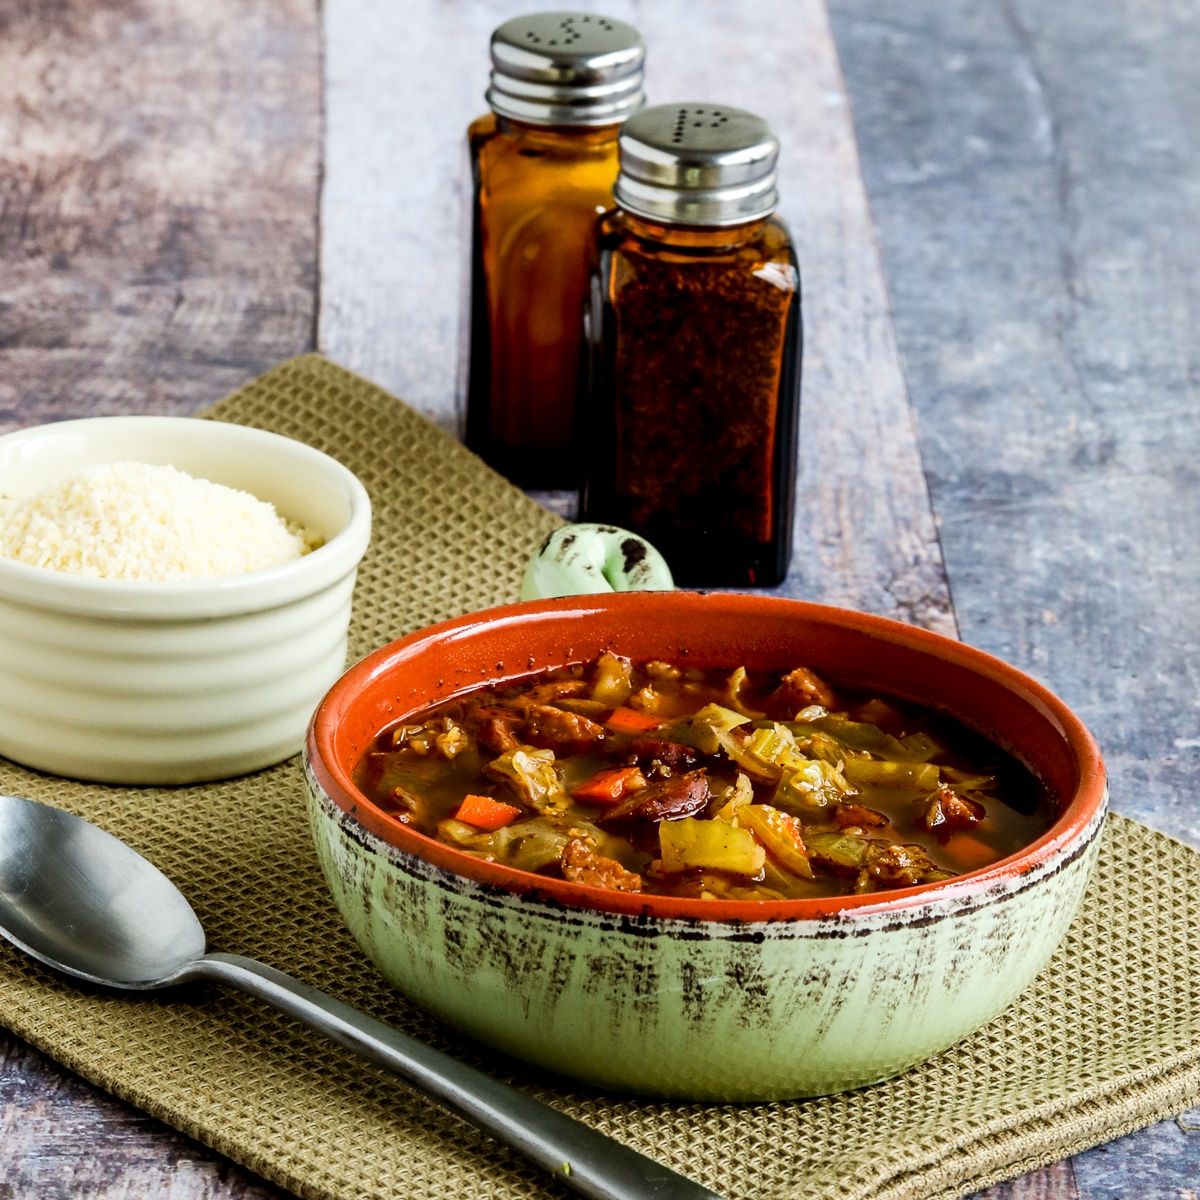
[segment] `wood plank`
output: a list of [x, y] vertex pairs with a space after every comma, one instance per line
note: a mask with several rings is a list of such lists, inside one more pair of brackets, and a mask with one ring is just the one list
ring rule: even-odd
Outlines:
[[1195, 701], [1200, 682], [1200, 561], [1192, 544], [1200, 524], [1199, 275], [1200, 99], [1200, 27], [1193, 12], [1163, 0], [1132, 8], [1119, 5], [922, 3], [889, 17], [861, 0], [836, 0], [848, 66], [858, 77], [860, 135], [869, 149], [869, 176], [914, 400], [930, 439], [930, 476], [965, 637], [1040, 676], [1079, 710], [1104, 746], [1117, 808], [1200, 846], [1200, 812], [1192, 799], [1200, 749]]
[[[1196, 697], [1200, 686], [1200, 561], [1193, 546], [1200, 523], [1199, 262], [1200, 130], [1200, 27], [1194, 6], [1154, 0], [1135, 5], [1023, 0], [909, 0], [883, 7], [868, 0], [829, 0], [839, 49], [855, 103], [855, 119], [913, 399], [924, 431], [930, 481], [964, 638], [1038, 675], [1083, 715], [1104, 749], [1114, 808], [1200, 847], [1200, 812], [1194, 798], [1200, 743]], [[1200, 1143], [1166, 1122], [1075, 1157], [1080, 1196], [1186, 1195], [1200, 1173]]]
[[[953, 634], [955, 628], [840, 73], [822, 0], [753, 0], [735, 7], [715, 1], [663, 0], [653, 6], [613, 0], [598, 7], [639, 27], [648, 44], [647, 84], [651, 102], [685, 99], [719, 100], [759, 112], [774, 124], [782, 140], [782, 212], [798, 241], [805, 292], [805, 359], [796, 550], [792, 574], [780, 592], [879, 612]], [[327, 95], [319, 344], [331, 357], [405, 398], [448, 428], [455, 428], [464, 191], [463, 135], [467, 123], [483, 109], [488, 39], [494, 26], [528, 7], [524, 0], [490, 0], [449, 10], [432, 0], [418, 0], [400, 7], [387, 0], [328, 0], [324, 7]]]
[[16, 1038], [0, 1039], [0, 1195], [15, 1200], [76, 1200], [80, 1197], [129, 1197], [143, 1200], [283, 1200], [288, 1194], [150, 1117], [90, 1086]]
[[[105, 0], [8, 0], [0, 9], [0, 431], [67, 417], [124, 412], [184, 413], [214, 400], [270, 366], [313, 346], [320, 117], [319, 43], [315, 0]], [[198, 1200], [217, 1195], [262, 1200], [280, 1193], [219, 1156], [64, 1072], [18, 1039], [0, 1033], [0, 1195], [20, 1197], [128, 1196]]]
[[72, 416], [124, 412], [182, 413], [212, 401], [278, 361], [313, 347], [320, 100], [316, 0], [105, 0], [9, 0], [0, 14], [0, 430]]
[[1020, 1178], [1004, 1182], [977, 1194], [972, 1200], [1079, 1200], [1080, 1194], [1075, 1177], [1071, 1160], [1063, 1160]]

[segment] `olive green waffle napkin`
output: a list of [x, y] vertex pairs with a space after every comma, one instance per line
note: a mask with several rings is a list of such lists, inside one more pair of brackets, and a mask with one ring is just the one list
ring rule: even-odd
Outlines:
[[[840, 1096], [788, 1103], [718, 1106], [645, 1103], [560, 1086], [492, 1058], [435, 1025], [384, 984], [346, 933], [325, 889], [307, 831], [298, 761], [230, 782], [174, 789], [128, 789], [79, 784], [34, 774], [0, 760], [0, 790], [73, 809], [130, 842], [181, 885], [209, 933], [211, 948], [257, 957], [508, 1079], [735, 1200], [954, 1197], [1180, 1111], [1200, 1096], [1200, 855], [1127, 819], [1110, 818], [1098, 870], [1081, 915], [1052, 963], [1016, 1005], [969, 1040], [893, 1081]], [[71, 986], [0, 941], [0, 1022], [81, 1075], [304, 1197], [492, 1200], [568, 1195], [522, 1160], [352, 1055], [247, 997], [214, 988], [139, 999]], [[333, 454], [359, 475], [373, 497], [375, 538], [360, 571], [350, 638], [354, 657], [433, 620], [515, 599], [524, 561], [556, 520], [397, 400], [315, 355], [285, 364], [219, 404], [206, 415], [286, 433]]]

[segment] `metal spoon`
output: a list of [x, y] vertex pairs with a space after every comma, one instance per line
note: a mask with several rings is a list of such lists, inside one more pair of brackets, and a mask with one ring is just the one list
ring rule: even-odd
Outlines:
[[120, 840], [70, 813], [29, 800], [0, 795], [0, 935], [49, 966], [90, 982], [130, 991], [148, 991], [196, 980], [218, 981], [248, 992], [395, 1074], [501, 1142], [514, 1148], [578, 1193], [596, 1200], [721, 1200], [720, 1196], [546, 1105], [266, 965], [238, 955], [206, 952], [205, 933], [185, 897], [158, 869]]

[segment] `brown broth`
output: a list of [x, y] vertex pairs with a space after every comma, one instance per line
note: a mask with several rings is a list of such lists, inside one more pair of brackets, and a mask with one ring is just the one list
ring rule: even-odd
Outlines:
[[[774, 899], [840, 895], [933, 881], [994, 863], [1036, 840], [1054, 821], [1057, 807], [1040, 782], [1011, 755], [942, 713], [825, 684], [826, 716], [804, 704], [806, 720], [794, 721], [795, 690], [781, 691], [781, 673], [685, 670], [665, 664], [629, 664], [610, 658], [629, 674], [629, 698], [614, 706], [623, 689], [598, 685], [598, 664], [546, 673], [458, 697], [385, 729], [355, 769], [356, 783], [378, 805], [421, 832], [482, 857], [555, 877], [655, 894], [743, 899]], [[773, 807], [795, 819], [813, 878], [790, 868], [768, 845], [762, 869], [753, 873], [705, 865], [662, 870], [659, 821], [640, 815], [614, 821], [615, 810], [664, 793], [667, 821], [690, 819], [669, 834], [699, 836], [736, 793], [739, 769], [721, 748], [714, 755], [690, 745], [695, 762], [669, 764], [670, 753], [645, 743], [704, 741], [711, 727], [694, 716], [711, 703], [742, 714], [732, 743], [745, 755], [747, 736], [805, 745], [799, 756], [783, 756], [782, 780], [750, 779], [753, 797], [734, 802], [752, 804], [761, 819]], [[544, 752], [522, 762], [549, 762], [560, 790], [539, 797], [523, 777], [504, 778], [488, 764], [505, 761], [504, 736]], [[645, 785], [611, 803], [567, 798], [600, 771], [623, 768], [636, 759]], [[521, 811], [492, 832], [453, 819], [468, 794], [488, 797]], [[850, 781], [848, 772], [909, 772], [918, 778], [900, 786]], [[620, 731], [608, 722], [661, 719], [655, 731]], [[808, 776], [826, 777], [843, 781], [806, 792]], [[823, 754], [828, 766], [791, 773], [796, 762], [819, 760]], [[751, 813], [743, 809], [722, 827], [746, 828]], [[709, 799], [696, 808], [701, 770]], [[771, 762], [751, 755], [746, 761], [769, 773]], [[914, 761], [930, 748], [924, 737], [939, 747], [926, 763]], [[561, 854], [563, 843], [572, 839], [586, 847]], [[937, 790], [921, 786], [935, 768]], [[857, 815], [887, 822], [863, 825]]]

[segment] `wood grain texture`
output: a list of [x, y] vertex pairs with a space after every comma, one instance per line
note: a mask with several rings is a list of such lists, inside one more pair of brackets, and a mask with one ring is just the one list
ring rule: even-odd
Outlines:
[[[840, 53], [854, 100], [855, 122], [963, 637], [1040, 676], [1084, 716], [1105, 751], [1114, 808], [1200, 846], [1195, 780], [1200, 758], [1200, 562], [1193, 545], [1200, 526], [1200, 271], [1200, 121], [1200, 9], [1168, 0], [1065, 0], [1050, 6], [1023, 0], [909, 0], [884, 7], [862, 0], [829, 0]], [[1125, 1196], [1184, 1197], [1200, 1177], [1200, 1138], [1169, 1121], [1076, 1157], [1072, 1172], [1084, 1200]]]
[[1077, 1156], [1071, 1162], [1082, 1200], [1116, 1200], [1125, 1196], [1165, 1197], [1169, 1200], [1196, 1200], [1200, 1185], [1200, 1109], [1194, 1109], [1170, 1121], [1165, 1121]]
[[[650, 101], [717, 100], [755, 110], [773, 123], [781, 138], [781, 210], [798, 242], [805, 295], [805, 351], [795, 555], [791, 575], [779, 592], [874, 611], [953, 634], [953, 618], [838, 65], [822, 0], [753, 0], [735, 7], [717, 0], [663, 0], [653, 5], [614, 0], [598, 7], [639, 27], [647, 43], [647, 85]], [[324, 7], [326, 51], [326, 166], [323, 190], [320, 349], [404, 398], [448, 428], [455, 428], [465, 189], [463, 143], [466, 124], [483, 109], [491, 29], [529, 7], [526, 0], [488, 0], [462, 7], [421, 0], [398, 6], [387, 0], [328, 0]]]
[[[1196, 764], [1195, 422], [1196, 339], [1196, 13], [1190, 5], [956, 3], [832, 1], [906, 360], [966, 637], [1033, 668], [1082, 709], [1104, 740], [1124, 809], [1191, 836], [1190, 778]], [[316, 137], [316, 71], [315, 4], [85, 0], [5, 0], [0, 26], [0, 427], [104, 411], [188, 411], [311, 342], [314, 304]], [[812, 126], [823, 106], [838, 118], [820, 126], [853, 158], [844, 92], [814, 5], [752, 2], [722, 15], [718, 65], [704, 28], [716, 6], [660, 0], [658, 5], [600, 5], [654, 32], [652, 100], [718, 96], [763, 111], [796, 147], [791, 106], [805, 108], [804, 171], [784, 179], [786, 214], [801, 242], [811, 322], [825, 296], [826, 363], [809, 328], [803, 481], [832, 470], [846, 482], [810, 506], [805, 526], [816, 589], [848, 570], [848, 596], [896, 612], [888, 581], [935, 625], [944, 609], [929, 526], [898, 560], [908, 574], [846, 559], [846, 530], [893, 532], [911, 506], [914, 452], [878, 265], [861, 185], [845, 219], [846, 157], [826, 175]], [[325, 3], [355, 54], [330, 63], [330, 87], [374, 88], [331, 143], [327, 218], [326, 347], [341, 360], [451, 421], [459, 265], [440, 235], [459, 236], [455, 176], [427, 169], [425, 127], [444, 122], [455, 137], [482, 105], [488, 30], [523, 5]], [[64, 1074], [10, 1038], [0, 1049], [0, 1196], [255, 1196], [264, 1185]], [[1200, 1159], [1194, 1134], [1167, 1125], [985, 1192], [989, 1200], [1190, 1195]], [[892, 470], [910, 482], [879, 523], [853, 499]], [[290, 217], [279, 197], [300, 195], [309, 170], [307, 213]], [[827, 65], [820, 94], [805, 89], [813, 54]], [[899, 411], [901, 453], [877, 435]], [[398, 191], [419, 198], [421, 213], [392, 207]], [[811, 431], [813, 414], [830, 412], [842, 427]], [[819, 410], [811, 397], [823, 370], [828, 390]], [[876, 418], [860, 428], [864, 390]], [[832, 297], [859, 288], [846, 309]]]
[[93, 1088], [18, 1039], [7, 1036], [0, 1040], [0, 1196], [7, 1200], [72, 1200], [125, 1197], [135, 1200], [278, 1200], [289, 1195], [141, 1112]]
[[81, 415], [126, 412], [185, 413], [226, 393], [280, 360], [311, 348], [313, 335], [320, 107], [317, 0], [8, 0], [0, 15], [0, 429]]
[[1070, 1160], [1064, 1160], [1032, 1173], [1001, 1184], [977, 1194], [974, 1200], [1077, 1200], [1079, 1192]]
[[1105, 749], [1115, 808], [1200, 847], [1200, 809], [1193, 800], [1200, 753], [1200, 557], [1194, 550], [1200, 521], [1200, 224], [1196, 218], [1200, 184], [1200, 9], [1168, 1], [1040, 4], [1016, 0], [915, 0], [885, 14], [865, 0], [834, 0], [845, 61], [861, 96], [856, 111], [908, 374], [926, 446], [927, 464], [964, 637], [1043, 678], [1085, 718]]
[[[6, 0], [0, 7], [0, 431], [50, 420], [118, 412], [185, 413], [214, 400], [275, 363], [312, 347], [315, 303], [320, 107], [319, 43], [315, 0]], [[74, 1078], [12, 1036], [0, 1031], [0, 1196], [8, 1200], [108, 1197], [264, 1200], [281, 1194], [211, 1152]]]

